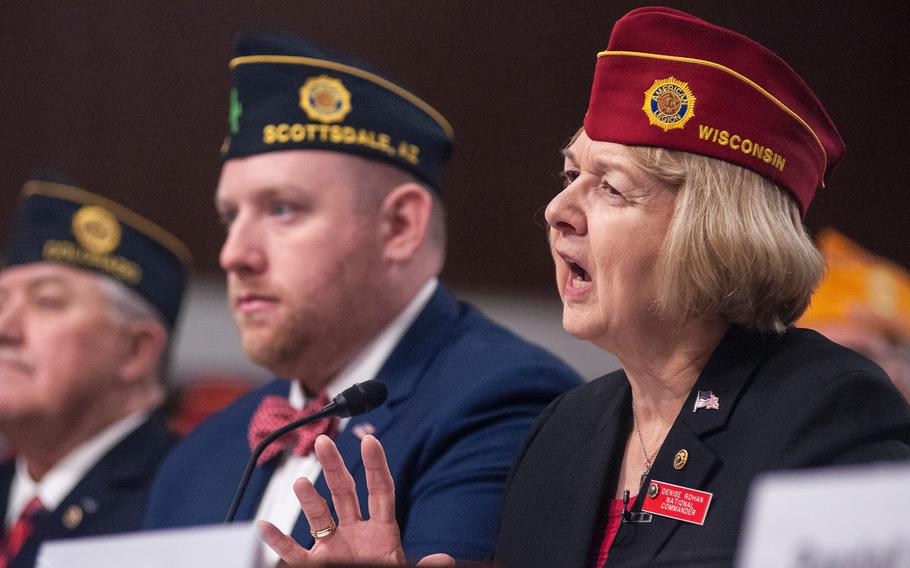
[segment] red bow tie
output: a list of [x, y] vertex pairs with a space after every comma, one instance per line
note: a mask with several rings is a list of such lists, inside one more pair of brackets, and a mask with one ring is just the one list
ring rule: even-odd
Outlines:
[[[299, 410], [293, 408], [286, 398], [278, 396], [266, 396], [262, 401], [252, 417], [248, 433], [248, 441], [252, 451], [264, 438], [277, 429], [291, 422], [319, 411], [330, 401], [324, 393]], [[281, 454], [289, 447], [294, 455], [305, 456], [312, 452], [316, 438], [321, 434], [333, 436], [337, 430], [338, 417], [320, 419], [291, 431], [270, 444], [258, 458], [257, 463], [262, 464]]]

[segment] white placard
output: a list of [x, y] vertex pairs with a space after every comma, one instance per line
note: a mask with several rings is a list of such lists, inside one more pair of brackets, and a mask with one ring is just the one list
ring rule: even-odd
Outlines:
[[102, 537], [90, 537], [68, 540], [48, 541], [41, 547], [36, 564], [37, 568], [195, 568], [214, 566], [221, 568], [264, 568], [262, 548], [258, 530], [253, 523], [239, 523], [232, 525], [223, 525], [140, 532]]
[[737, 560], [737, 568], [819, 568], [826, 567], [849, 568], [910, 568], [910, 463], [889, 464], [775, 473], [762, 476], [753, 485], [746, 512]]

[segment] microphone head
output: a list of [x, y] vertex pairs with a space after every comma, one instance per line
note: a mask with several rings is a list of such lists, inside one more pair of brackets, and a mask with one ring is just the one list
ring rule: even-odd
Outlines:
[[337, 415], [341, 417], [348, 417], [360, 415], [381, 405], [387, 399], [387, 387], [382, 383], [375, 380], [364, 381], [346, 389], [332, 400], [337, 406]]

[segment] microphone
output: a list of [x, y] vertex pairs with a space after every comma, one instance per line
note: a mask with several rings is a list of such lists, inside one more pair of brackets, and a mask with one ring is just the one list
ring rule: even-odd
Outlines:
[[369, 380], [352, 386], [333, 398], [332, 402], [322, 408], [320, 412], [329, 412], [342, 418], [360, 415], [381, 405], [387, 397], [387, 387], [382, 383], [375, 380]]
[[326, 405], [319, 411], [289, 423], [271, 433], [252, 451], [223, 524], [229, 524], [234, 520], [241, 500], [259, 457], [268, 445], [287, 433], [308, 423], [330, 416], [337, 416], [343, 418], [360, 415], [381, 405], [387, 397], [387, 387], [382, 383], [375, 380], [369, 380], [352, 386], [333, 398], [332, 402]]

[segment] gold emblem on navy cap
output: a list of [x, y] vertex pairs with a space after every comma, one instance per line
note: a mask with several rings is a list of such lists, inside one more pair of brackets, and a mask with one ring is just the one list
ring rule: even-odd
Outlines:
[[333, 123], [342, 121], [351, 110], [351, 94], [340, 79], [325, 75], [308, 78], [300, 89], [300, 105], [310, 119], [319, 121], [323, 123]]
[[661, 128], [666, 132], [672, 129], [679, 129], [684, 128], [686, 122], [694, 116], [695, 105], [696, 99], [687, 83], [670, 76], [664, 79], [657, 79], [644, 93], [645, 97], [642, 109], [648, 118], [650, 124]]
[[121, 230], [120, 223], [114, 215], [102, 206], [87, 205], [82, 207], [73, 215], [72, 224], [72, 231], [78, 242], [87, 250], [100, 255], [108, 254], [117, 248], [121, 239]]
[[167, 231], [119, 204], [74, 186], [41, 179], [26, 182], [17, 213], [17, 222], [6, 251], [6, 267], [38, 262], [55, 262], [97, 272], [119, 281], [132, 288], [158, 310], [166, 324], [171, 328], [175, 324], [191, 260], [189, 252], [184, 244]]
[[235, 44], [235, 56], [230, 63], [233, 87], [242, 103], [242, 118], [228, 121], [231, 128], [223, 146], [225, 160], [277, 150], [294, 149], [316, 149], [351, 153], [363, 158], [379, 160], [412, 174], [438, 192], [444, 167], [451, 151], [452, 128], [441, 114], [411, 92], [372, 71], [368, 65], [348, 55], [327, 52], [304, 38], [278, 33], [251, 33], [240, 36]]

